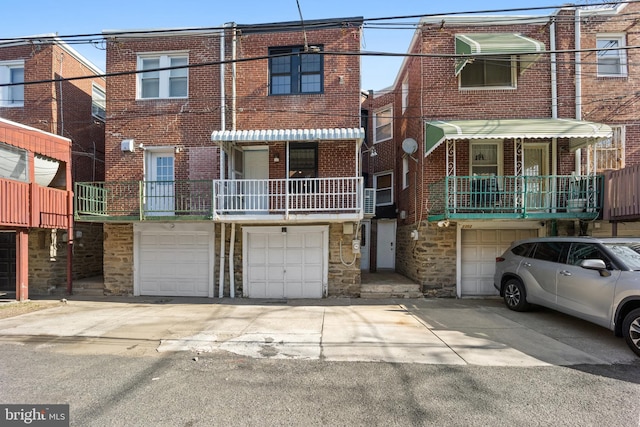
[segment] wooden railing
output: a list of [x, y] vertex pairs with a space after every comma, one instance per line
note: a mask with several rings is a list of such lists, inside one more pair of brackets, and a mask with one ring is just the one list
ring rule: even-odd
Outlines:
[[47, 228], [67, 228], [70, 216], [68, 201], [72, 196], [71, 192], [7, 179], [0, 179], [0, 226]]
[[603, 219], [612, 221], [640, 219], [640, 165], [634, 165], [623, 169], [606, 172], [604, 178]]

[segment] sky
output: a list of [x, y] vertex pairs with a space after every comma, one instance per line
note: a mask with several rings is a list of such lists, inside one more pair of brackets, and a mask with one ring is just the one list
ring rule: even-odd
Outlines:
[[[56, 2], [50, 0], [11, 1], [3, 6], [5, 17], [0, 28], [0, 39], [55, 33], [59, 35], [98, 34], [105, 30], [129, 30], [196, 27], [217, 27], [229, 22], [240, 24], [256, 24], [300, 20], [297, 0], [246, 0], [242, 1], [202, 0], [184, 0], [176, 1], [156, 0], [152, 2], [133, 0], [114, 0], [104, 3], [92, 3], [85, 0], [60, 0]], [[554, 8], [568, 2], [564, 0], [458, 0], [439, 2], [427, 0], [298, 0], [303, 20], [349, 17], [379, 18], [460, 12], [493, 11], [517, 8], [530, 8], [551, 7], [552, 9], [510, 12], [519, 15], [537, 15], [550, 13]], [[368, 28], [366, 23], [361, 47], [363, 51], [406, 53], [414, 32], [407, 24], [398, 29], [397, 23], [417, 23], [419, 18], [405, 20], [380, 21], [387, 28]], [[362, 89], [380, 90], [392, 85], [402, 62], [402, 58], [380, 57], [363, 57], [361, 65]], [[101, 69], [105, 71], [105, 51], [96, 46], [74, 44], [72, 47]], [[579, 4], [585, 0], [574, 0]]]

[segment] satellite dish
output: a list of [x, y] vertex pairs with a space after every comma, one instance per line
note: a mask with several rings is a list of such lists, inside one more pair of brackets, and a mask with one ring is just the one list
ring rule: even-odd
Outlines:
[[403, 151], [409, 155], [413, 154], [417, 151], [418, 145], [414, 138], [406, 138], [402, 143], [402, 147]]

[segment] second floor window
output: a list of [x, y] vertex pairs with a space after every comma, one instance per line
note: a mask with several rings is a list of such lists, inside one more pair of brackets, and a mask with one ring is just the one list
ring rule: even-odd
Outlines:
[[513, 60], [510, 56], [495, 56], [484, 58], [476, 58], [473, 62], [469, 62], [460, 73], [460, 88], [516, 88], [516, 75]]
[[618, 35], [603, 35], [597, 37], [596, 43], [598, 49], [608, 49], [597, 52], [597, 75], [600, 77], [627, 77], [626, 51], [623, 49], [615, 49], [625, 47], [625, 40], [624, 36]]
[[[137, 73], [138, 83], [138, 99], [145, 99], [172, 98], [186, 98], [188, 94], [188, 56], [182, 53], [180, 54], [150, 55], [140, 55], [138, 59], [138, 70], [143, 72]], [[185, 66], [185, 68], [158, 71], [157, 68], [178, 67]]]
[[499, 143], [488, 142], [486, 143], [473, 143], [471, 146], [470, 171], [472, 175], [486, 176], [499, 175]]
[[374, 115], [374, 143], [376, 143], [387, 140], [392, 138], [393, 109], [389, 107], [382, 110], [377, 111]]
[[[12, 61], [10, 62], [0, 62], [0, 83], [5, 84], [9, 84], [24, 83], [24, 61]], [[20, 107], [24, 105], [24, 85], [19, 84], [17, 85], [0, 87], [0, 107]]]
[[375, 175], [374, 180], [375, 180], [376, 200], [376, 206], [387, 206], [393, 204], [393, 173], [389, 172]]
[[93, 85], [92, 90], [92, 114], [94, 117], [104, 121], [106, 117], [106, 94], [103, 88]]
[[305, 54], [303, 47], [289, 47], [287, 48], [273, 48], [269, 49], [269, 55], [272, 56], [269, 60], [269, 71], [270, 75], [269, 94], [274, 95], [299, 94], [310, 93], [323, 93], [323, 60], [322, 55], [315, 53]]

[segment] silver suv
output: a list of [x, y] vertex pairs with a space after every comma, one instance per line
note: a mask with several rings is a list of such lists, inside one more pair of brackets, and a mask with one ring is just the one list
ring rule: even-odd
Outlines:
[[515, 241], [502, 256], [496, 258], [496, 267], [494, 283], [508, 308], [517, 311], [525, 311], [533, 304], [544, 306], [594, 323], [610, 329], [618, 336], [623, 336], [631, 349], [640, 357], [640, 238], [546, 237]]

